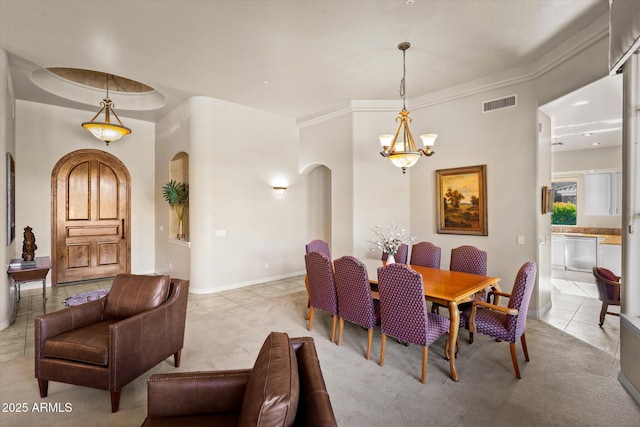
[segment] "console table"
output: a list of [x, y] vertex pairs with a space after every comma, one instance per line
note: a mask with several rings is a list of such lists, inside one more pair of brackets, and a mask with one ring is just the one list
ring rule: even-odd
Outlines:
[[10, 324], [15, 321], [17, 310], [17, 305], [20, 301], [20, 287], [22, 283], [42, 280], [43, 288], [43, 309], [46, 314], [46, 277], [51, 267], [51, 262], [50, 257], [47, 256], [43, 257], [35, 257], [36, 265], [32, 267], [19, 267], [9, 268], [7, 271], [8, 275], [12, 277], [14, 289], [14, 308]]

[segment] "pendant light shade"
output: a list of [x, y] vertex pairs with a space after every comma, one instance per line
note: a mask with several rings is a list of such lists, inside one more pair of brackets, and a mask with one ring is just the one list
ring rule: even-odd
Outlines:
[[[107, 91], [106, 96], [100, 104], [102, 108], [93, 117], [90, 121], [82, 123], [82, 127], [88, 130], [97, 138], [105, 142], [108, 146], [110, 142], [118, 140], [124, 136], [131, 133], [131, 129], [123, 125], [123, 124], [113, 109], [113, 104], [109, 97], [108, 88], [108, 74], [107, 77]], [[99, 121], [98, 117], [104, 110], [104, 121]], [[116, 119], [117, 123], [111, 123], [111, 115]]]

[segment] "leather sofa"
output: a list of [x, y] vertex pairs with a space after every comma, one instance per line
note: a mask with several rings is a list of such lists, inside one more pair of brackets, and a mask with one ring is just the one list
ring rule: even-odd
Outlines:
[[314, 342], [312, 337], [290, 338], [285, 333], [273, 332], [266, 338], [252, 369], [164, 374], [154, 374], [148, 380], [148, 416], [143, 423], [143, 427], [190, 426], [284, 426], [319, 426], [328, 427], [337, 425], [318, 359]]
[[115, 277], [109, 293], [103, 298], [55, 312], [35, 317], [35, 376], [38, 381], [41, 398], [47, 397], [49, 380], [111, 391], [111, 412], [118, 412], [122, 388], [148, 370], [173, 354], [175, 367], [179, 366], [184, 337], [189, 282], [164, 276], [152, 276], [120, 274]]

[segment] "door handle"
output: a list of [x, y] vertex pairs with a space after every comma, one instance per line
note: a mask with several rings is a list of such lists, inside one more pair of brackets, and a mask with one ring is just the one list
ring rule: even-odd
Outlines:
[[125, 219], [121, 219], [122, 225], [122, 237], [120, 237], [124, 240], [126, 238], [125, 235], [126, 237], [125, 230]]

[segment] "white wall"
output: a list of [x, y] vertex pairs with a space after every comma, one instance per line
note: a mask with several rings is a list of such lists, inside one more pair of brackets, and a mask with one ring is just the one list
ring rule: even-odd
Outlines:
[[[190, 188], [190, 223], [191, 245], [190, 268], [190, 292], [206, 293], [303, 273], [304, 269], [305, 220], [306, 178], [298, 174], [298, 131], [294, 119], [211, 98], [195, 97], [188, 100], [189, 122]], [[289, 187], [283, 197], [276, 197], [272, 188], [277, 183]], [[215, 233], [225, 232], [225, 237]]]
[[622, 172], [622, 146], [557, 152], [552, 153], [552, 173], [554, 178], [569, 178], [577, 180], [577, 217], [576, 226], [581, 227], [612, 228], [621, 228], [622, 219], [621, 215], [596, 216], [592, 215], [585, 215], [585, 196], [584, 173], [593, 171], [598, 172]]
[[[170, 162], [175, 155], [180, 152], [190, 153], [190, 135], [189, 128], [190, 122], [188, 104], [184, 103], [158, 121], [156, 125], [155, 168], [156, 172], [155, 179], [155, 238], [156, 246], [155, 269], [158, 273], [167, 274], [173, 277], [184, 279], [190, 279], [190, 248], [186, 242], [177, 242], [170, 234], [170, 207], [162, 196], [162, 187], [170, 180]], [[198, 228], [191, 230], [191, 237]]]
[[[133, 273], [154, 273], [155, 242], [154, 235], [154, 180], [155, 170], [153, 161], [145, 161], [153, 156], [154, 149], [155, 127], [153, 123], [121, 117], [124, 123], [132, 129], [132, 133], [122, 139], [107, 146], [81, 127], [81, 123], [92, 117], [90, 112], [18, 100], [16, 119], [16, 240], [22, 241], [22, 231], [27, 225], [33, 228], [38, 248], [36, 256], [51, 255], [51, 172], [61, 157], [75, 150], [92, 148], [109, 152], [122, 161], [129, 171], [131, 179], [131, 269]], [[20, 258], [21, 245], [16, 245], [13, 255]]]
[[[298, 169], [305, 175], [317, 165], [325, 165], [331, 172], [331, 253], [333, 258], [353, 253], [353, 176], [352, 119], [351, 114], [343, 114], [329, 119], [302, 125], [299, 131], [299, 152]], [[315, 238], [310, 229], [306, 228], [305, 243]], [[316, 205], [312, 204], [307, 209], [317, 209]], [[301, 247], [301, 254], [305, 253]]]
[[[411, 232], [421, 240], [429, 241], [442, 248], [441, 268], [448, 269], [451, 249], [463, 245], [472, 245], [488, 252], [488, 275], [501, 277], [500, 285], [507, 293], [511, 289], [515, 275], [522, 264], [537, 257], [537, 234], [535, 216], [537, 212], [537, 180], [536, 111], [532, 85], [528, 83], [471, 95], [413, 111], [413, 133], [439, 133], [432, 158], [422, 158], [412, 170], [411, 201]], [[488, 236], [437, 234], [437, 208], [435, 170], [485, 164], [487, 172], [487, 192]], [[519, 96], [517, 107], [482, 114], [482, 101], [508, 96], [515, 93]], [[520, 234], [525, 237], [525, 245], [518, 245], [517, 239]]]
[[602, 172], [620, 172], [622, 169], [622, 146], [617, 147], [606, 147], [582, 150], [562, 151], [552, 153], [552, 174], [562, 174], [591, 171]]
[[[0, 153], [11, 153], [15, 160], [15, 101], [7, 54], [4, 50], [0, 49], [0, 120], [2, 124], [0, 128]], [[0, 236], [0, 260], [4, 260], [7, 266], [15, 253], [16, 240], [7, 246], [7, 208], [7, 174], [5, 157], [0, 158], [0, 201]], [[10, 319], [13, 302], [13, 294], [10, 290], [12, 286], [11, 279], [5, 274], [0, 274], [0, 330], [9, 326]]]
[[385, 229], [392, 221], [400, 229], [405, 229], [408, 237], [413, 235], [410, 220], [411, 202], [410, 198], [411, 180], [413, 168], [408, 169], [405, 175], [388, 160], [380, 155], [381, 148], [378, 136], [382, 134], [394, 134], [398, 126], [395, 120], [400, 108], [384, 112], [376, 112], [356, 111], [353, 115], [353, 184], [353, 231], [354, 243], [353, 251], [341, 255], [352, 255], [359, 258], [370, 257], [380, 259], [382, 253], [377, 250], [366, 252], [374, 247], [369, 241], [374, 240], [375, 236], [372, 230], [376, 223]]
[[538, 200], [537, 230], [538, 248], [538, 279], [537, 288], [534, 292], [535, 306], [536, 315], [540, 315], [547, 311], [552, 306], [551, 295], [552, 290], [551, 277], [551, 213], [542, 214], [542, 187], [550, 188], [552, 180], [551, 178], [552, 162], [550, 162], [551, 154], [551, 118], [538, 109], [538, 153], [537, 158], [539, 199]]

